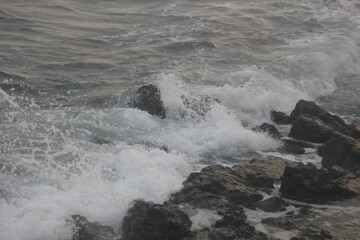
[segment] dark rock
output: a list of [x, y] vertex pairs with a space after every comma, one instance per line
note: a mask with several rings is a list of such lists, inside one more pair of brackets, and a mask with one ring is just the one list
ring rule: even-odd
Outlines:
[[159, 116], [160, 118], [164, 118], [166, 117], [164, 108], [163, 103], [161, 99], [160, 90], [154, 85], [149, 85], [143, 86], [138, 89], [136, 95], [135, 104], [134, 102], [135, 107], [143, 111], [147, 111], [150, 114]]
[[74, 223], [75, 227], [75, 233], [73, 237], [72, 236], [72, 240], [114, 240], [115, 238], [112, 227], [107, 226], [103, 226], [96, 222], [92, 223], [88, 221], [85, 217], [78, 215], [73, 215], [72, 218], [72, 222]]
[[252, 130], [259, 132], [264, 132], [271, 136], [272, 137], [276, 139], [280, 139], [282, 136], [282, 134], [278, 131], [276, 127], [272, 125], [267, 123], [263, 123], [262, 125], [258, 126], [257, 126]]
[[190, 228], [192, 224], [188, 216], [174, 205], [169, 203], [162, 205], [154, 204], [150, 202], [145, 202], [141, 200], [137, 200], [129, 210], [127, 216], [124, 218], [122, 228], [122, 240], [142, 240], [146, 239], [157, 240], [179, 240], [187, 237], [190, 233]]
[[263, 224], [267, 224], [267, 225], [284, 229], [289, 231], [294, 230], [296, 230], [298, 227], [297, 223], [294, 221], [293, 217], [269, 217], [271, 218], [266, 218], [261, 221]]
[[256, 206], [260, 209], [266, 212], [276, 212], [285, 210], [286, 202], [282, 199], [278, 197], [271, 197], [267, 199], [260, 202], [258, 202]]
[[297, 144], [295, 144], [285, 143], [283, 147], [279, 150], [282, 150], [287, 153], [296, 154], [303, 154], [305, 153], [305, 149], [299, 145]]
[[290, 116], [292, 122], [304, 115], [309, 115], [316, 118], [320, 119], [327, 127], [333, 131], [337, 131], [343, 133], [344, 135], [348, 135], [354, 138], [359, 139], [360, 135], [360, 126], [356, 124], [351, 124], [353, 125], [348, 124], [342, 119], [339, 116], [331, 114], [325, 110], [315, 104], [314, 102], [310, 101], [300, 100], [296, 105], [295, 109], [293, 111]]
[[272, 111], [271, 112], [271, 120], [275, 123], [280, 125], [283, 124], [290, 124], [291, 122], [291, 120], [289, 116], [282, 112]]
[[278, 181], [282, 175], [286, 165], [290, 163], [280, 158], [274, 157], [267, 157], [252, 160], [249, 164], [243, 165], [236, 165], [231, 168], [218, 165], [212, 165], [204, 168], [198, 173], [194, 173], [190, 174], [184, 183], [184, 188], [180, 191], [174, 194], [171, 201], [174, 203], [186, 203], [198, 207], [216, 210], [227, 209], [235, 205], [240, 205], [253, 206], [264, 197], [256, 191], [259, 188], [274, 189], [274, 181]]
[[187, 203], [194, 206], [199, 207], [216, 210], [221, 209], [228, 208], [233, 205], [250, 204], [258, 201], [262, 199], [262, 195], [256, 192], [256, 190], [249, 181], [245, 180], [246, 174], [240, 171], [235, 170], [231, 168], [218, 165], [210, 165], [210, 166], [203, 168], [200, 173], [191, 173], [184, 183], [184, 187], [180, 192], [176, 193], [172, 196], [172, 202], [177, 203]]
[[315, 148], [317, 147], [313, 144], [312, 143], [300, 140], [292, 139], [283, 139], [281, 140], [285, 143], [283, 144], [296, 145], [297, 145], [303, 148]]
[[289, 137], [295, 138], [295, 139], [307, 141], [315, 143], [323, 143], [330, 139], [330, 138], [332, 134], [332, 130], [319, 119], [308, 115], [303, 115], [299, 117], [293, 122], [293, 124], [289, 134]]
[[291, 166], [287, 166], [282, 177], [282, 181], [280, 191], [282, 196], [285, 197], [297, 200], [313, 202], [317, 202], [319, 203], [328, 201], [337, 200], [343, 199], [355, 196], [356, 194], [355, 192], [343, 185], [339, 179], [331, 175], [329, 171], [325, 169], [318, 169], [312, 164], [298, 164]]
[[323, 167], [330, 167], [334, 165], [338, 165], [344, 168], [360, 167], [360, 141], [345, 135], [338, 133], [334, 133], [332, 136], [320, 149], [321, 156], [323, 157], [322, 161]]
[[311, 101], [301, 100], [296, 104], [295, 108], [290, 115], [291, 121], [293, 121], [303, 115], [309, 115], [318, 118], [324, 123], [331, 126], [335, 130], [345, 129], [348, 127], [347, 125], [339, 116], [330, 114], [330, 113], [320, 107], [313, 102]]

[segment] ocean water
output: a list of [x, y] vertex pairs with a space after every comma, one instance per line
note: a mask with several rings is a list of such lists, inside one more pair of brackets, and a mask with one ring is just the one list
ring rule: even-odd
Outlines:
[[[166, 200], [172, 192], [179, 190], [188, 174], [210, 163], [232, 164], [245, 162], [253, 157], [274, 153], [281, 144], [268, 136], [250, 131], [253, 126], [270, 121], [269, 111], [273, 109], [290, 113], [298, 99], [314, 100], [350, 122], [360, 119], [360, 3], [356, 0], [288, 0], [222, 1], [156, 0], [152, 1], [136, 0], [32, 0], [0, 0], [0, 239], [19, 240], [70, 239], [73, 231], [66, 221], [73, 214], [85, 215], [89, 220], [112, 226], [120, 237], [121, 222], [132, 200], [139, 198], [159, 202]], [[138, 87], [148, 83], [158, 84], [168, 117], [164, 120], [128, 106]], [[319, 163], [320, 159], [313, 151], [302, 157], [282, 156], [295, 161]], [[209, 98], [206, 115], [200, 114], [198, 103], [204, 98]], [[183, 104], [184, 97], [189, 99], [189, 104]]]

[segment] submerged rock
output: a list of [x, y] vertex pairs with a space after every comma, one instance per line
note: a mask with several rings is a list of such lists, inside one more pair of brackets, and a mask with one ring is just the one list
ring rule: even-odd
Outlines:
[[161, 118], [166, 118], [165, 109], [162, 102], [159, 88], [154, 85], [150, 84], [150, 85], [143, 86], [138, 89], [136, 93], [136, 96], [134, 104], [135, 107], [143, 111], [147, 111], [149, 114], [158, 116]]
[[320, 153], [323, 158], [322, 163], [324, 167], [330, 167], [336, 165], [346, 168], [360, 167], [360, 141], [348, 136], [338, 133], [334, 133], [332, 136], [319, 150]]
[[282, 136], [282, 135], [275, 126], [272, 125], [267, 123], [263, 123], [262, 125], [256, 126], [254, 129], [253, 127], [253, 131], [260, 132], [264, 132], [271, 136], [272, 137], [276, 139], [280, 139]]
[[286, 125], [291, 123], [291, 118], [289, 116], [282, 112], [275, 111], [271, 111], [271, 120], [275, 123], [281, 125], [283, 124]]
[[75, 233], [73, 237], [72, 236], [72, 240], [114, 240], [115, 238], [113, 230], [110, 226], [103, 226], [96, 222], [92, 223], [88, 221], [85, 217], [78, 215], [72, 215], [72, 220], [75, 226]]
[[330, 138], [332, 134], [332, 130], [325, 124], [319, 119], [311, 116], [309, 115], [303, 115], [299, 117], [293, 122], [293, 124], [289, 134], [289, 137], [295, 138], [295, 139], [307, 141], [315, 143], [323, 143], [330, 139]]
[[292, 166], [287, 166], [282, 177], [282, 181], [280, 191], [282, 196], [296, 200], [312, 202], [323, 202], [343, 199], [355, 196], [357, 193], [343, 184], [341, 180], [342, 174], [334, 174], [325, 169], [318, 169], [315, 165], [311, 164], [304, 165], [300, 163]]
[[138, 199], [128, 211], [127, 216], [124, 218], [122, 228], [123, 233], [121, 238], [124, 240], [142, 240], [146, 239], [157, 240], [180, 240], [186, 237], [190, 234], [190, 228], [192, 224], [188, 216], [174, 205], [166, 202], [164, 205], [155, 204], [151, 202], [146, 202]]

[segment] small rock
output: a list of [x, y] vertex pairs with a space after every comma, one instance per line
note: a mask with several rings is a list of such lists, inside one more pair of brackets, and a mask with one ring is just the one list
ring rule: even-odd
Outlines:
[[322, 163], [324, 167], [330, 167], [336, 165], [346, 168], [360, 167], [360, 141], [348, 136], [338, 133], [334, 133], [331, 137], [320, 149], [321, 154], [322, 158], [323, 156]]
[[73, 223], [74, 221], [75, 227], [75, 233], [73, 237], [72, 236], [72, 240], [114, 240], [115, 236], [112, 228], [108, 226], [103, 226], [96, 222], [92, 223], [88, 221], [85, 217], [78, 215], [73, 215], [72, 218]]
[[161, 99], [160, 90], [154, 85], [150, 84], [150, 85], [143, 86], [138, 89], [136, 95], [135, 104], [134, 102], [135, 107], [143, 111], [147, 111], [150, 114], [159, 116], [160, 118], [164, 118], [166, 117], [164, 108], [163, 103]]
[[285, 210], [286, 202], [282, 199], [278, 197], [271, 197], [267, 199], [260, 202], [258, 202], [256, 206], [260, 209], [266, 212], [276, 212]]
[[298, 118], [294, 121], [291, 129], [289, 135], [289, 137], [295, 138], [295, 139], [307, 141], [315, 143], [323, 143], [330, 139], [330, 138], [332, 134], [332, 130], [327, 126], [319, 119], [308, 115], [303, 115]]
[[271, 120], [275, 123], [280, 125], [282, 124], [286, 125], [291, 123], [291, 120], [289, 116], [282, 112], [272, 111], [271, 112]]
[[267, 123], [263, 123], [263, 124], [254, 128], [253, 127], [253, 131], [260, 132], [264, 132], [268, 134], [270, 136], [276, 139], [280, 139], [282, 136], [282, 134], [278, 131], [276, 127], [272, 125]]
[[181, 240], [190, 234], [190, 228], [192, 224], [188, 216], [174, 205], [166, 202], [164, 205], [160, 205], [149, 202], [145, 202], [141, 200], [137, 200], [129, 210], [127, 216], [124, 218], [122, 228], [123, 233], [121, 238], [124, 240], [142, 240], [146, 239], [157, 240]]

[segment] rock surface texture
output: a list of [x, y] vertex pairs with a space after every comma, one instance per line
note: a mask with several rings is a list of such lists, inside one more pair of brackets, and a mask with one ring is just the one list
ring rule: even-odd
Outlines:
[[142, 240], [146, 239], [157, 240], [180, 240], [189, 235], [190, 233], [191, 222], [188, 216], [174, 205], [169, 203], [163, 205], [155, 204], [138, 200], [134, 204], [129, 210], [127, 216], [124, 218], [122, 228], [123, 231], [122, 240]]
[[346, 168], [360, 167], [360, 141], [357, 140], [349, 136], [344, 135], [339, 133], [334, 133], [332, 136], [319, 150], [323, 158], [322, 163], [324, 167], [330, 167], [336, 165]]

